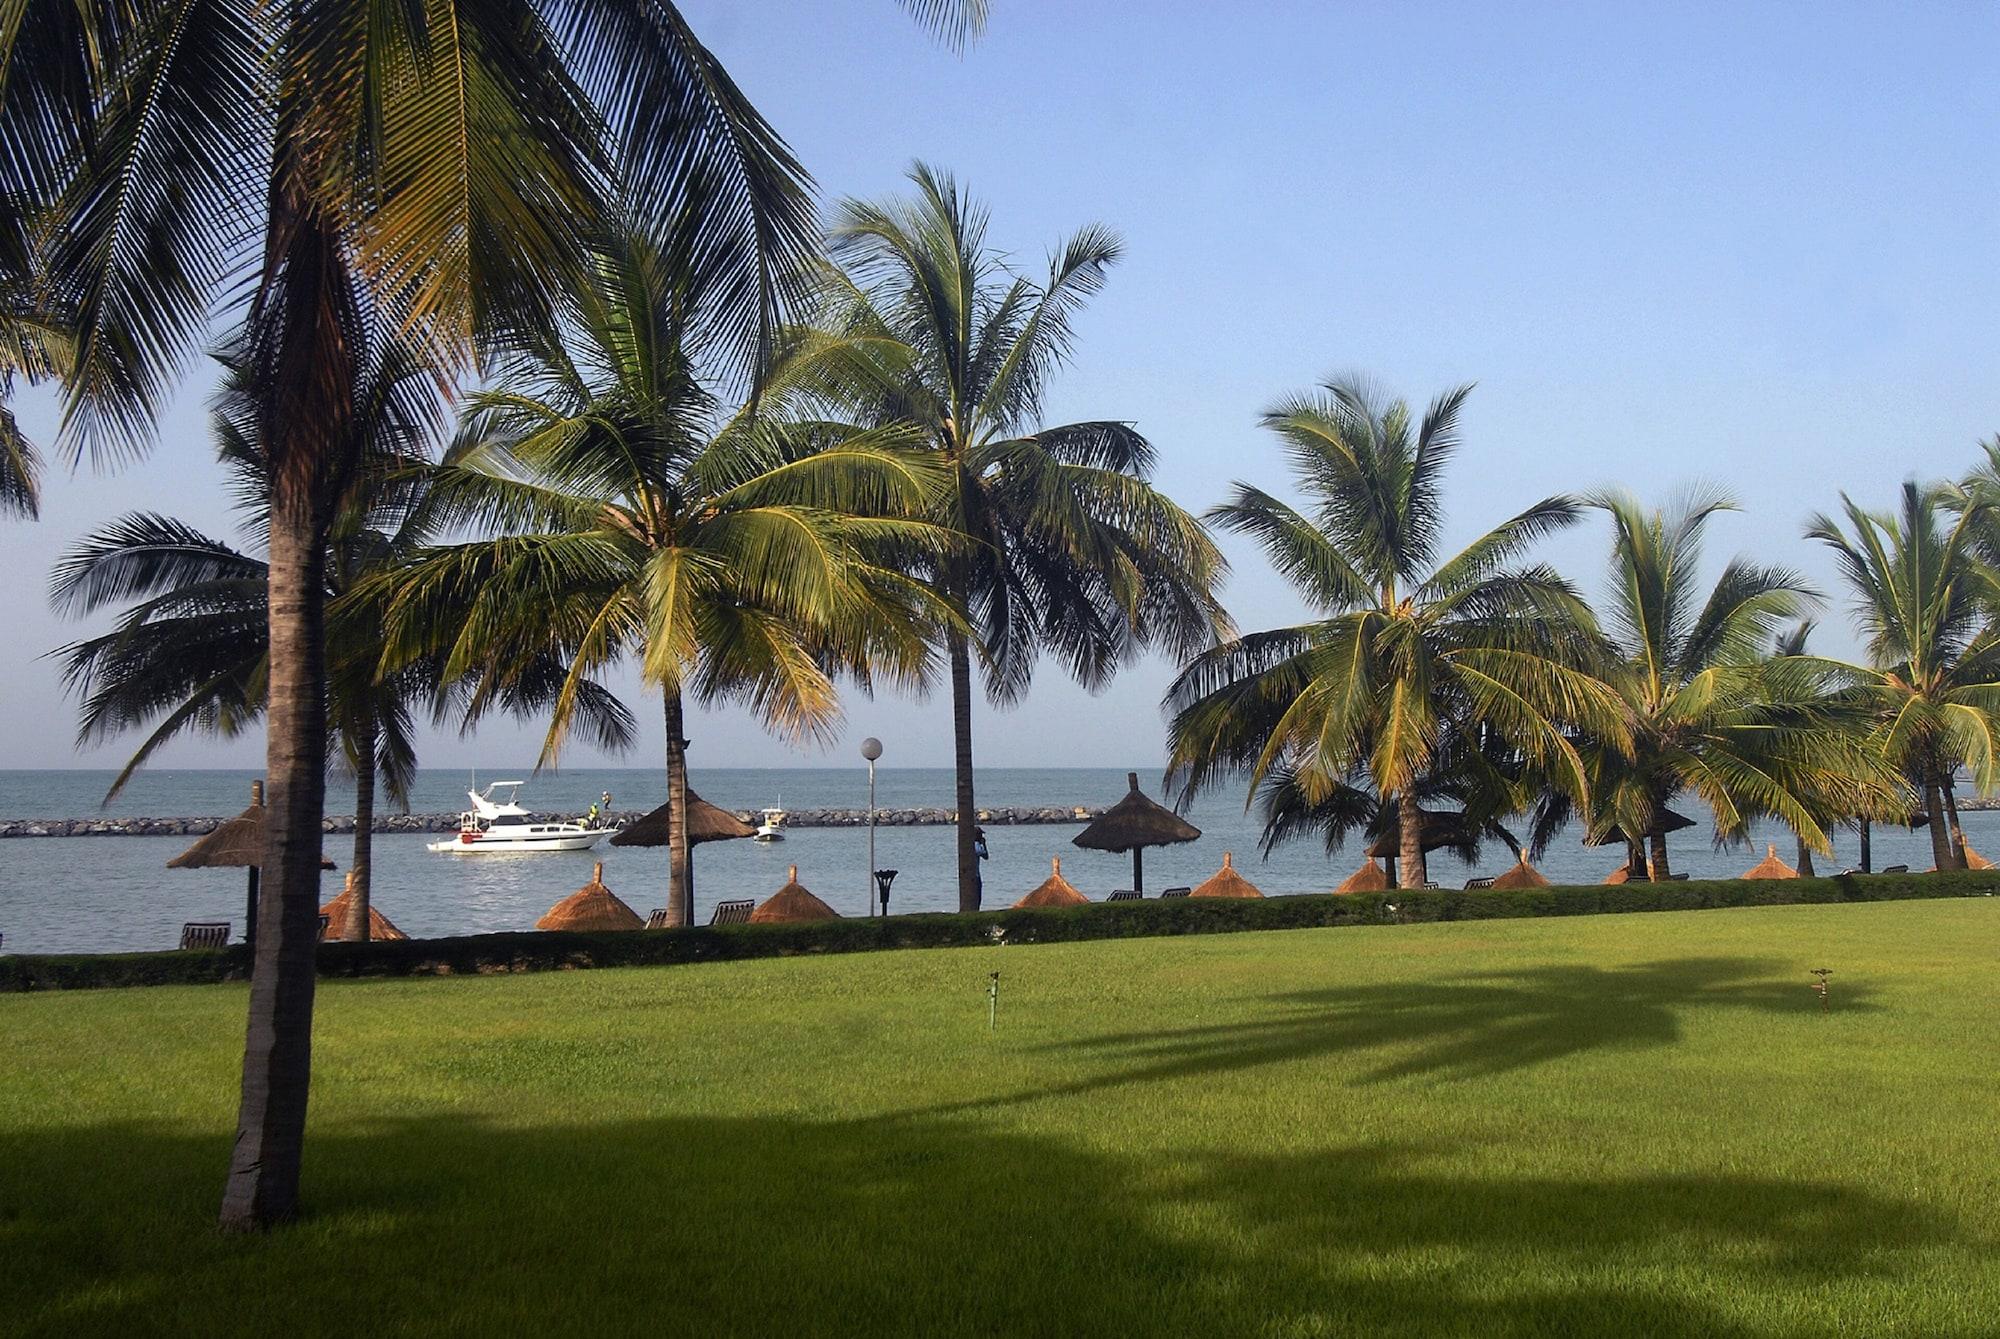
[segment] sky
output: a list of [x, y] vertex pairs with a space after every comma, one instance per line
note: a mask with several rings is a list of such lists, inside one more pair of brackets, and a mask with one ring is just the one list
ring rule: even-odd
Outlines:
[[[1800, 569], [1831, 596], [1816, 650], [1854, 649], [1832, 566], [1799, 536], [1803, 520], [1847, 494], [1887, 507], [1901, 479], [1961, 474], [2000, 428], [2000, 13], [1993, 3], [1624, 5], [1075, 3], [1070, 0], [992, 0], [989, 31], [962, 56], [931, 42], [892, 0], [689, 0], [687, 19], [815, 175], [824, 199], [893, 195], [913, 159], [950, 169], [992, 208], [992, 238], [1032, 273], [1066, 233], [1095, 220], [1122, 232], [1126, 255], [1080, 321], [1076, 353], [1045, 406], [1049, 421], [1132, 420], [1159, 450], [1158, 485], [1191, 510], [1214, 505], [1237, 478], [1289, 492], [1278, 444], [1256, 424], [1261, 408], [1335, 373], [1359, 372], [1414, 403], [1474, 381], [1447, 492], [1451, 538], [1463, 541], [1548, 494], [1617, 485], [1660, 503], [1694, 482], [1722, 485], [1743, 507], [1711, 527], [1710, 572], [1734, 552]], [[59, 621], [45, 603], [49, 565], [82, 534], [132, 509], [159, 509], [226, 536], [231, 522], [201, 413], [211, 380], [192, 375], [147, 460], [114, 468], [53, 469], [39, 523], [0, 522], [0, 767], [118, 766], [133, 740], [77, 752], [74, 709], [46, 652], [103, 625]], [[1046, 663], [1023, 705], [976, 717], [976, 757], [986, 766], [1157, 766], [1165, 755], [1159, 701], [1175, 667], [1148, 659], [1093, 698]], [[695, 767], [848, 764], [863, 734], [883, 739], [885, 767], [950, 765], [948, 692], [922, 700], [848, 697], [844, 736], [827, 750], [801, 751], [736, 711], [701, 715], [691, 729]], [[1252, 548], [1224, 540], [1234, 570], [1224, 598], [1245, 630], [1293, 622], [1303, 609]], [[490, 722], [469, 739], [447, 729], [425, 742], [423, 761], [449, 767], [527, 765], [542, 728]], [[1539, 553], [1598, 595], [1609, 538], [1595, 519], [1549, 541]], [[155, 766], [256, 766], [262, 737], [173, 745]], [[633, 672], [616, 681], [643, 725], [631, 766], [662, 758], [660, 712]], [[22, 419], [47, 442], [53, 420], [46, 395], [16, 392]], [[618, 762], [574, 747], [565, 765]]]

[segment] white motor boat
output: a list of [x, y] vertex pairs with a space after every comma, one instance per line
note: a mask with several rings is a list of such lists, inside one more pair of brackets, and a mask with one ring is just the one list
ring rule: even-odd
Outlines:
[[490, 854], [589, 850], [612, 830], [573, 822], [538, 821], [516, 802], [521, 781], [492, 782], [483, 792], [467, 791], [472, 808], [461, 815], [460, 828], [453, 838], [427, 844], [432, 852], [456, 854]]
[[783, 828], [788, 816], [786, 811], [781, 808], [771, 807], [762, 810], [762, 820], [753, 836], [753, 840], [762, 843], [767, 843], [785, 840]]

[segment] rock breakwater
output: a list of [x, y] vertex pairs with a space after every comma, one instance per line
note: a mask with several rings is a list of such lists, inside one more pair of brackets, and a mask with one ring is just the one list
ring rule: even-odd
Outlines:
[[[59, 819], [21, 819], [0, 821], [0, 838], [133, 836], [138, 837], [195, 837], [208, 833], [227, 819], [220, 817], [103, 817]], [[996, 826], [1076, 824], [1086, 822], [1104, 812], [1101, 807], [1071, 806], [1017, 806], [977, 810], [979, 824]], [[457, 830], [460, 818], [455, 812], [377, 816], [372, 826], [376, 833], [447, 833]], [[861, 827], [867, 824], [869, 810], [825, 808], [788, 811], [788, 828]], [[876, 824], [885, 827], [945, 826], [957, 822], [957, 810], [938, 808], [877, 809]], [[355, 828], [353, 816], [327, 816], [322, 827], [327, 834], [351, 834]], [[609, 826], [622, 826], [641, 818], [641, 810], [612, 813]], [[574, 821], [575, 815], [536, 814], [536, 821]], [[761, 819], [757, 811], [735, 811], [738, 818], [754, 824]]]

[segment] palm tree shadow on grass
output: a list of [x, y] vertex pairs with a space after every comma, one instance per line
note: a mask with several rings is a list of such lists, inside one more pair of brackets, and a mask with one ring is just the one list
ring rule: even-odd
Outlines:
[[705, 1333], [1406, 1333], [1507, 1336], [1642, 1333], [1676, 1339], [1761, 1333], [1788, 1308], [1815, 1306], [1836, 1330], [1828, 1296], [1878, 1304], [1921, 1261], [1949, 1263], [1955, 1225], [1934, 1211], [1846, 1186], [1733, 1175], [1553, 1178], [1456, 1171], [1450, 1147], [1369, 1143], [1276, 1153], [1108, 1152], [962, 1120], [659, 1119], [528, 1129], [436, 1116], [316, 1131], [305, 1180], [312, 1220], [264, 1238], [225, 1238], [208, 1227], [215, 1166], [227, 1155], [226, 1136], [128, 1124], [0, 1135], [1, 1312], [26, 1333], [171, 1332]]
[[[1068, 1085], [965, 1104], [974, 1107], [1232, 1071], [1336, 1055], [1377, 1057], [1358, 1077], [1367, 1084], [1422, 1077], [1450, 1080], [1487, 1077], [1596, 1051], [1658, 1048], [1680, 1040], [1682, 1014], [1692, 1010], [1745, 1010], [1796, 1019], [1819, 1008], [1809, 980], [1791, 977], [1792, 965], [1774, 960], [1711, 957], [1670, 960], [1624, 967], [1555, 966], [1378, 985], [1335, 987], [1264, 997], [1271, 1007], [1249, 1021], [1107, 1034], [1051, 1046], [1101, 1056], [1111, 1067]], [[1838, 1006], [1844, 1012], [1872, 1009], [1865, 985], [1842, 986]]]

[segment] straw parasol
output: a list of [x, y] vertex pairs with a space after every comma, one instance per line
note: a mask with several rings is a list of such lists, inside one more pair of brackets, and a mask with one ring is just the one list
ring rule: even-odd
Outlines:
[[1767, 857], [1740, 876], [1744, 879], [1789, 879], [1798, 877], [1797, 871], [1785, 863], [1777, 856], [1774, 844], [1767, 844]]
[[1551, 882], [1527, 861], [1526, 851], [1518, 853], [1517, 864], [1496, 877], [1492, 885], [1495, 890], [1538, 888], [1549, 887]]
[[1192, 890], [1190, 896], [1194, 898], [1261, 898], [1265, 895], [1235, 870], [1230, 852], [1225, 852], [1222, 865], [1218, 872]]
[[1985, 870], [1994, 868], [1992, 862], [1978, 853], [1969, 843], [1964, 846], [1965, 868], [1969, 870]]
[[1334, 890], [1338, 894], [1365, 892], [1387, 891], [1390, 887], [1386, 871], [1371, 858]]
[[[202, 868], [242, 868], [246, 870], [245, 942], [254, 942], [259, 893], [260, 869], [266, 846], [264, 783], [257, 779], [251, 783], [251, 805], [239, 815], [220, 824], [166, 864], [169, 869]], [[322, 857], [321, 870], [333, 870], [333, 862]]]
[[[730, 813], [704, 800], [690, 787], [687, 791], [687, 821], [690, 852], [687, 867], [687, 900], [691, 907], [694, 894], [694, 864], [692, 848], [704, 843], [752, 837], [757, 830]], [[657, 847], [669, 845], [671, 835], [671, 804], [670, 800], [611, 836], [610, 845], [623, 847]]]
[[750, 917], [751, 923], [804, 922], [839, 918], [837, 912], [798, 882], [798, 866], [789, 866], [787, 883], [753, 910]]
[[1090, 899], [1067, 881], [1061, 873], [1061, 857], [1053, 857], [1051, 876], [1035, 889], [1015, 902], [1012, 906], [1019, 908], [1063, 907], [1089, 904]]
[[[1696, 826], [1696, 821], [1669, 808], [1663, 808], [1657, 811], [1656, 820], [1648, 831], [1638, 834], [1638, 839], [1642, 841], [1656, 835], [1664, 835]], [[1586, 837], [1586, 844], [1597, 847], [1626, 843], [1627, 839], [1621, 827], [1614, 824], [1597, 837]]]
[[[319, 914], [328, 918], [326, 927], [320, 934], [322, 940], [345, 940], [350, 919], [353, 915], [355, 903], [355, 875], [351, 870], [346, 876], [343, 892], [321, 907]], [[375, 907], [371, 899], [368, 922], [370, 940], [403, 940], [409, 938]]]
[[1629, 865], [1621, 865], [1601, 881], [1605, 885], [1621, 885], [1630, 881], [1631, 873]]
[[[1475, 834], [1468, 829], [1464, 816], [1459, 810], [1420, 810], [1422, 817], [1423, 848], [1426, 853], [1445, 848], [1466, 849], [1475, 843]], [[1401, 852], [1400, 816], [1391, 810], [1381, 831], [1372, 837], [1365, 852], [1368, 856], [1379, 859], [1400, 858]]]
[[1140, 792], [1137, 772], [1128, 772], [1129, 793], [1074, 837], [1073, 842], [1077, 847], [1121, 853], [1130, 851], [1133, 858], [1133, 890], [1143, 892], [1143, 851], [1144, 847], [1184, 843], [1198, 839], [1201, 830]]
[[635, 911], [612, 893], [602, 882], [603, 862], [596, 862], [590, 882], [576, 892], [558, 902], [534, 924], [537, 930], [567, 930], [586, 931], [636, 930], [644, 928], [644, 922]]

